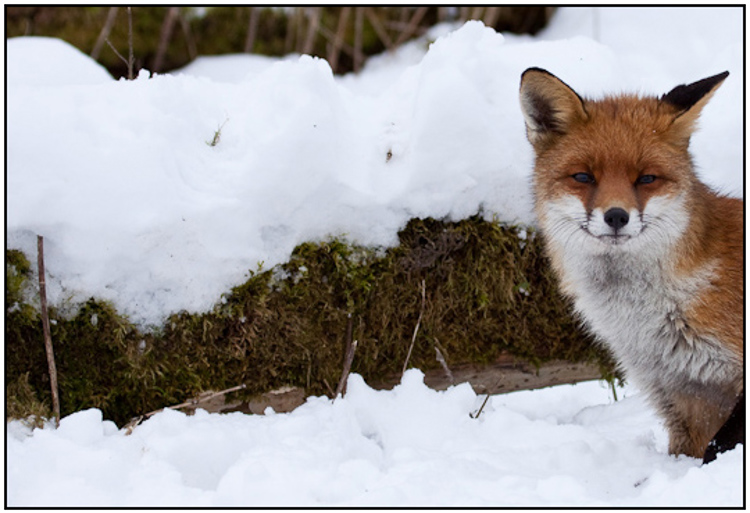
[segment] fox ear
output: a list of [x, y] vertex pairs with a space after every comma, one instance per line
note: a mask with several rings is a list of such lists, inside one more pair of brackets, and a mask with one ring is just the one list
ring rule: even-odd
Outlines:
[[569, 86], [547, 71], [539, 68], [529, 68], [522, 74], [520, 90], [520, 102], [526, 125], [527, 137], [537, 151], [544, 146], [554, 137], [565, 134], [573, 123], [587, 119], [587, 115], [583, 99]]
[[681, 139], [688, 141], [701, 111], [715, 92], [727, 77], [730, 72], [724, 72], [687, 85], [679, 85], [660, 98], [660, 102], [669, 105], [676, 113], [672, 128]]

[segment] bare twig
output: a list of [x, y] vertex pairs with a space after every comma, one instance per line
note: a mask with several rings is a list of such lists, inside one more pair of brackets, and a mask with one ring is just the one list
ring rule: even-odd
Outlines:
[[174, 28], [175, 22], [178, 20], [180, 8], [178, 7], [170, 7], [167, 11], [161, 28], [159, 41], [156, 54], [153, 65], [153, 72], [160, 72], [162, 68], [164, 60]]
[[247, 37], [245, 42], [244, 51], [246, 53], [252, 53], [253, 48], [255, 40], [257, 36], [258, 29], [260, 18], [260, 9], [256, 7], [250, 7], [250, 18], [249, 20]]
[[166, 409], [177, 409], [194, 406], [200, 403], [208, 401], [217, 397], [225, 395], [229, 393], [247, 388], [245, 384], [241, 384], [221, 391], [215, 392], [194, 398], [182, 403], [153, 411], [144, 415], [145, 419]]
[[134, 78], [133, 73], [134, 58], [133, 53], [132, 21], [131, 7], [127, 7], [129, 29], [128, 34], [129, 58], [126, 59], [113, 45], [107, 37], [105, 41], [117, 56], [119, 58], [128, 66], [128, 80], [132, 80]]
[[474, 419], [478, 418], [481, 414], [484, 408], [487, 403], [490, 396], [490, 394], [487, 394], [479, 410], [474, 414], [470, 414], [470, 418]]
[[425, 284], [425, 280], [422, 278], [421, 287], [421, 304], [420, 311], [416, 325], [413, 334], [411, 342], [404, 365], [402, 371], [402, 376], [406, 372], [409, 360], [410, 359], [415, 342], [421, 323], [424, 311], [426, 294]]
[[353, 50], [347, 47], [344, 41], [344, 35], [348, 22], [348, 20], [352, 7], [346, 6], [341, 8], [335, 35], [323, 25], [320, 26], [321, 33], [330, 43], [328, 50], [328, 62], [335, 73], [337, 70], [339, 56], [342, 50], [353, 55]]
[[393, 50], [393, 42], [387, 32], [387, 31], [381, 22], [377, 13], [374, 8], [370, 7], [365, 7], [365, 13], [372, 26], [379, 38], [383, 43], [388, 51]]
[[118, 10], [118, 7], [110, 7], [105, 24], [100, 33], [90, 55], [92, 59], [97, 60], [102, 48], [112, 29], [115, 21]]
[[200, 404], [211, 400], [217, 397], [246, 388], [246, 384], [243, 384], [220, 391], [208, 393], [197, 397], [176, 405], [169, 406], [152, 411], [134, 418], [123, 428], [127, 430], [128, 435], [132, 433], [132, 431], [141, 421], [150, 417], [167, 409], [177, 409], [189, 407], [195, 407]]
[[354, 7], [355, 15], [355, 23], [354, 46], [354, 61], [353, 66], [355, 73], [361, 69], [364, 60], [364, 56], [362, 51], [363, 45], [363, 35], [364, 7]]
[[291, 53], [293, 49], [295, 32], [295, 28], [298, 18], [299, 8], [294, 8], [292, 12], [288, 15], [287, 20], [287, 25], [286, 29], [284, 49], [286, 54]]
[[178, 18], [185, 38], [188, 51], [189, 58], [194, 61], [198, 54], [196, 44], [191, 31], [189, 22], [186, 16], [181, 12]]
[[355, 352], [357, 345], [357, 340], [352, 340], [353, 334], [353, 319], [351, 313], [349, 313], [347, 321], [346, 336], [347, 348], [341, 377], [334, 396], [337, 397], [344, 394], [346, 390], [347, 379], [349, 375]]
[[324, 380], [322, 380], [327, 389], [329, 393], [329, 397], [334, 398], [336, 397], [334, 390], [332, 388], [325, 378], [322, 379]]
[[428, 11], [428, 7], [423, 6], [416, 9], [409, 22], [406, 28], [400, 35], [395, 44], [396, 48], [405, 42], [415, 33], [420, 22], [424, 16]]
[[132, 9], [129, 5], [127, 8], [128, 20], [128, 39], [129, 55], [127, 63], [128, 63], [128, 79], [131, 80], [134, 78], [133, 72], [134, 58], [133, 42], [132, 19]]
[[52, 343], [49, 317], [47, 305], [44, 259], [43, 244], [43, 238], [40, 234], [37, 238], [38, 254], [38, 268], [40, 292], [41, 311], [44, 341], [48, 364], [53, 407], [53, 414], [56, 424], [59, 425], [60, 415], [60, 408], [58, 386], [57, 373]]
[[301, 53], [308, 55], [312, 53], [314, 48], [315, 39], [318, 34], [322, 11], [322, 7], [315, 7], [310, 9], [310, 19], [306, 36], [303, 44]]
[[118, 58], [120, 58], [124, 63], [128, 64], [128, 60], [123, 56], [120, 53], [109, 40], [110, 39], [105, 39], [105, 41], [114, 52]]

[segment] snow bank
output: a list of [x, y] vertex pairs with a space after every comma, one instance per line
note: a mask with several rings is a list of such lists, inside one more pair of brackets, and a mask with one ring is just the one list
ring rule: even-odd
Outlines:
[[528, 66], [547, 67], [585, 95], [629, 89], [661, 94], [676, 85], [728, 69], [732, 73], [705, 111], [701, 131], [694, 138], [695, 159], [705, 180], [737, 196], [742, 192], [742, 9], [562, 9], [541, 37], [504, 37], [474, 21], [450, 32], [443, 25], [432, 33], [441, 35], [428, 49], [425, 39], [370, 62], [360, 75], [335, 79], [325, 61], [307, 57], [273, 60], [234, 56], [203, 60], [173, 76], [153, 76], [144, 71], [134, 82], [109, 80], [99, 65], [62, 42], [37, 37], [8, 40], [7, 129], [7, 246], [24, 250], [33, 260], [36, 234], [45, 236], [49, 297], [53, 304], [95, 296], [109, 301], [139, 324], [159, 324], [168, 314], [181, 310], [206, 311], [262, 261], [268, 267], [287, 259], [295, 244], [340, 234], [362, 244], [394, 245], [397, 231], [413, 216], [462, 218], [480, 210], [509, 223], [533, 224], [528, 183], [532, 160], [516, 98], [520, 74]]
[[666, 435], [639, 396], [626, 390], [624, 399], [612, 404], [606, 384], [595, 382], [492, 397], [478, 418], [473, 418], [485, 397], [477, 397], [467, 383], [437, 393], [424, 385], [422, 372], [410, 370], [392, 391], [371, 390], [357, 374], [350, 377], [347, 395], [334, 401], [322, 397], [312, 398], [292, 413], [261, 416], [198, 412], [192, 417], [169, 409], [152, 417], [127, 436], [102, 418], [100, 410], [85, 410], [62, 419], [59, 429], [30, 430], [16, 421], [8, 425], [7, 505], [12, 506], [365, 506], [721, 506], [743, 504], [742, 447], [723, 454], [712, 464], [702, 467], [697, 459], [666, 456]]

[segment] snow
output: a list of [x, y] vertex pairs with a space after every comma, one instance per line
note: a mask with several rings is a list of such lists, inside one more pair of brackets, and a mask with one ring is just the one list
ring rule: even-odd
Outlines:
[[[462, 218], [480, 212], [508, 223], [533, 224], [528, 180], [533, 161], [517, 99], [520, 73], [529, 66], [546, 67], [586, 96], [627, 90], [661, 95], [676, 85], [728, 70], [732, 73], [706, 108], [692, 144], [698, 168], [705, 181], [734, 196], [742, 195], [742, 9], [690, 8], [659, 10], [655, 20], [649, 9], [562, 8], [544, 33], [535, 38], [499, 34], [475, 21], [460, 27], [439, 25], [426, 37], [369, 61], [362, 73], [336, 78], [324, 60], [295, 55], [282, 59], [235, 55], [201, 59], [174, 74], [150, 77], [145, 70], [133, 81], [107, 79], [101, 66], [64, 42], [43, 38], [8, 39], [7, 134], [7, 246], [23, 250], [33, 260], [37, 233], [45, 237], [49, 300], [53, 305], [74, 304], [93, 296], [110, 301], [139, 325], [160, 325], [170, 313], [207, 311], [261, 263], [267, 268], [286, 260], [295, 245], [336, 235], [367, 246], [395, 245], [397, 232], [411, 217]], [[588, 28], [597, 26], [603, 42], [592, 40]]]
[[[436, 27], [427, 38], [371, 60], [360, 74], [334, 78], [326, 62], [306, 56], [270, 59], [247, 56], [205, 58], [172, 75], [152, 76], [144, 70], [135, 81], [115, 81], [96, 63], [64, 42], [43, 38], [16, 38], [7, 40], [7, 247], [22, 249], [33, 261], [37, 234], [44, 235], [48, 294], [53, 305], [101, 297], [142, 325], [157, 325], [175, 310], [206, 311], [261, 262], [267, 267], [286, 260], [296, 243], [338, 235], [372, 246], [394, 245], [398, 229], [414, 216], [461, 218], [479, 211], [509, 223], [534, 224], [528, 190], [532, 158], [517, 100], [520, 73], [529, 66], [546, 67], [584, 95], [629, 91], [661, 95], [677, 85], [729, 70], [731, 74], [705, 109], [691, 146], [702, 179], [737, 198], [743, 194], [743, 8], [579, 8], [560, 8], [550, 27], [536, 37], [497, 34], [479, 23]], [[744, 451], [740, 446], [703, 467], [698, 460], [667, 455], [666, 433], [637, 390], [626, 388], [623, 399], [613, 403], [605, 386], [595, 382], [492, 397], [478, 419], [470, 416], [483, 402], [466, 383], [438, 393], [425, 387], [420, 372], [412, 369], [393, 391], [374, 391], [354, 374], [343, 399], [311, 398], [293, 413], [258, 415], [161, 412], [127, 435], [95, 410], [80, 411], [61, 420], [60, 427], [30, 430], [17, 420], [6, 424], [7, 506], [435, 505], [638, 506], [740, 506], [743, 502]]]
[[357, 375], [350, 375], [347, 394], [334, 400], [314, 396], [292, 413], [257, 416], [238, 413], [209, 414], [199, 409], [193, 417], [169, 409], [155, 415], [126, 435], [93, 408], [63, 418], [59, 427], [31, 431], [17, 420], [8, 425], [7, 501], [9, 506], [369, 506], [726, 506], [743, 504], [742, 448], [722, 454], [711, 465], [701, 466], [699, 460], [666, 455], [666, 434], [639, 394], [625, 389], [623, 398], [613, 403], [606, 383], [594, 382], [493, 396], [477, 418], [472, 418], [485, 400], [464, 383], [439, 392], [424, 386], [422, 372], [412, 368], [392, 391], [374, 391]]

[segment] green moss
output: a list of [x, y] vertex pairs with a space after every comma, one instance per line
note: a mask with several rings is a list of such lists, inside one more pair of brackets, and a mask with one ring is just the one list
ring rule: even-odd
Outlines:
[[[287, 263], [250, 273], [249, 280], [228, 292], [212, 311], [201, 314], [179, 313], [171, 316], [158, 332], [145, 333], [116, 312], [110, 304], [93, 299], [85, 303], [72, 319], [57, 318], [53, 310], [52, 333], [59, 375], [62, 415], [87, 407], [100, 407], [106, 416], [121, 425], [137, 415], [186, 400], [204, 390], [228, 388], [243, 383], [248, 387], [237, 395], [244, 398], [285, 385], [302, 386], [311, 395], [331, 394], [340, 377], [347, 340], [347, 326], [351, 315], [352, 337], [359, 342], [351, 370], [372, 382], [401, 372], [420, 312], [423, 316], [409, 364], [426, 370], [438, 367], [434, 346], [439, 346], [449, 366], [465, 363], [487, 363], [507, 353], [537, 364], [553, 359], [598, 362], [606, 376], [614, 377], [611, 361], [575, 324], [565, 300], [559, 295], [547, 261], [543, 258], [541, 241], [533, 230], [474, 217], [458, 222], [414, 218], [399, 234], [400, 244], [390, 249], [361, 247], [338, 238], [298, 245]], [[49, 402], [49, 386], [40, 323], [34, 308], [24, 304], [6, 316], [6, 387], [24, 378], [41, 403]], [[21, 254], [6, 251], [6, 272], [22, 278], [10, 280], [5, 297], [15, 297], [28, 273]], [[422, 282], [426, 299], [422, 307]]]

